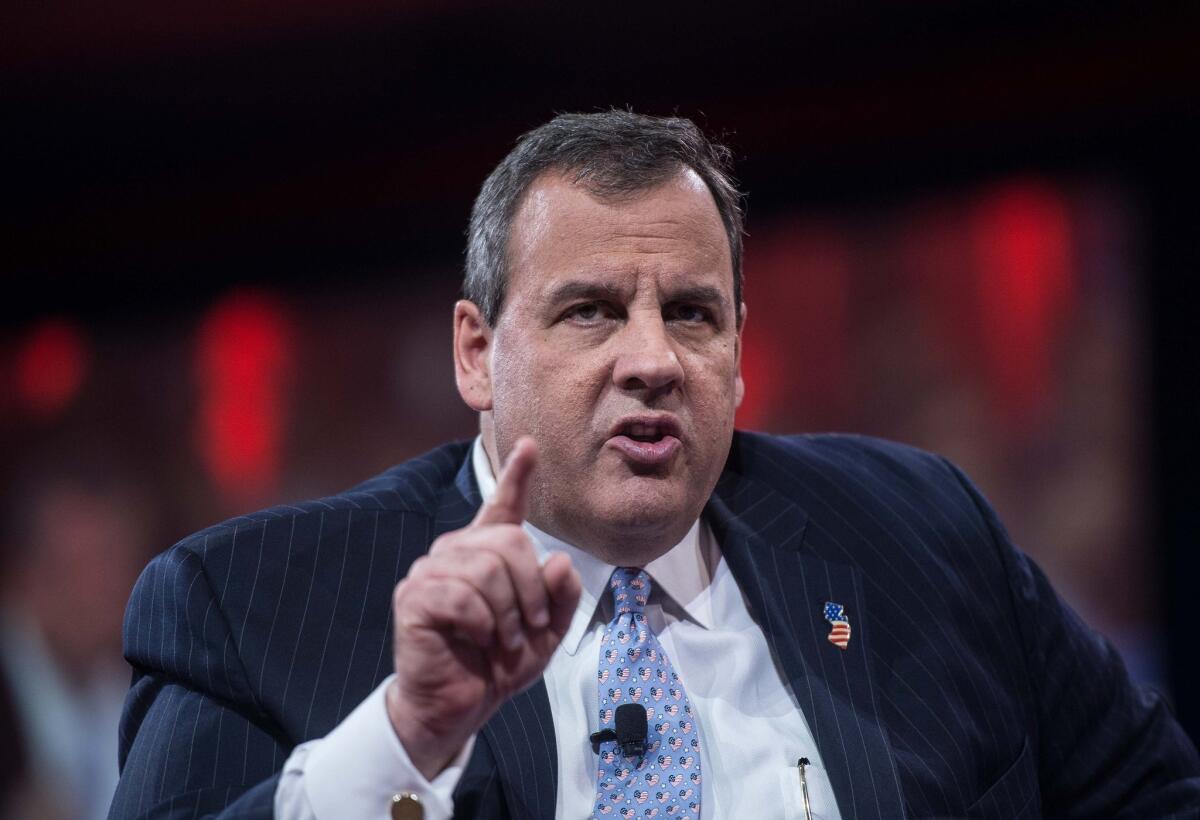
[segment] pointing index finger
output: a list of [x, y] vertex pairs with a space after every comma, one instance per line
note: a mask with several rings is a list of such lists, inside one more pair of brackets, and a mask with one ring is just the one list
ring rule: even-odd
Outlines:
[[537, 462], [537, 445], [531, 437], [523, 436], [515, 444], [497, 481], [496, 490], [491, 500], [482, 507], [475, 519], [474, 524], [522, 524], [527, 513], [530, 476]]

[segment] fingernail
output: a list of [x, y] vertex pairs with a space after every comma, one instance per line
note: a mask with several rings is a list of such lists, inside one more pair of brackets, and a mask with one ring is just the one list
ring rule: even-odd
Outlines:
[[519, 629], [508, 634], [505, 640], [506, 647], [510, 650], [516, 650], [524, 643], [524, 635]]
[[548, 611], [544, 608], [540, 608], [534, 615], [532, 622], [535, 627], [539, 628], [543, 628], [549, 625], [550, 619]]

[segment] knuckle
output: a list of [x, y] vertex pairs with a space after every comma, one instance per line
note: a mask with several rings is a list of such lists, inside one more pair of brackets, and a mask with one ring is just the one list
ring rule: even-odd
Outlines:
[[497, 541], [510, 553], [518, 554], [528, 549], [532, 549], [532, 543], [528, 535], [520, 525], [505, 525]]
[[474, 594], [470, 587], [461, 583], [446, 584], [439, 599], [449, 614], [460, 616], [465, 615], [472, 607]]
[[430, 560], [428, 556], [421, 556], [412, 562], [406, 575], [406, 579], [410, 579], [418, 577], [426, 572], [429, 566]]
[[394, 588], [392, 596], [392, 607], [393, 617], [398, 620], [402, 617], [408, 617], [402, 613], [412, 613], [420, 608], [424, 598], [422, 585], [403, 578]]
[[428, 555], [433, 556], [440, 556], [454, 552], [458, 548], [461, 535], [465, 530], [458, 530], [441, 535], [433, 542], [428, 551]]
[[494, 576], [498, 573], [503, 572], [505, 568], [505, 562], [503, 558], [495, 552], [491, 550], [480, 550], [474, 557], [473, 564], [476, 571], [483, 580]]

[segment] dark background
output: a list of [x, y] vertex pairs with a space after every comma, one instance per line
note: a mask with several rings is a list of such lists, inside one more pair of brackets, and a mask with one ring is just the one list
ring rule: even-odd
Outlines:
[[[1136, 562], [1150, 601], [1139, 609], [1159, 648], [1157, 682], [1173, 694], [1181, 721], [1200, 738], [1200, 676], [1194, 661], [1200, 606], [1191, 587], [1199, 576], [1196, 407], [1200, 351], [1190, 287], [1198, 269], [1196, 190], [1200, 9], [1196, 3], [914, 3], [615, 5], [584, 9], [539, 2], [264, 2], [230, 5], [136, 2], [22, 5], [8, 10], [0, 39], [0, 110], [4, 110], [4, 297], [0, 302], [0, 427], [9, 486], [25, 481], [17, 466], [101, 437], [135, 475], [167, 460], [172, 420], [205, 411], [203, 364], [180, 371], [169, 363], [243, 320], [255, 327], [266, 360], [290, 337], [277, 318], [291, 316], [305, 336], [294, 371], [325, 327], [328, 346], [354, 359], [313, 394], [287, 394], [310, 405], [282, 438], [362, 449], [336, 467], [319, 471], [287, 445], [262, 482], [243, 491], [196, 486], [187, 471], [222, 479], [212, 461], [172, 462], [171, 475], [151, 474], [162, 513], [152, 551], [222, 514], [297, 491], [328, 492], [451, 434], [470, 435], [470, 416], [440, 403], [449, 394], [448, 305], [454, 297], [467, 214], [478, 185], [519, 134], [559, 112], [628, 105], [640, 112], [689, 116], [731, 145], [748, 202], [747, 285], [753, 323], [755, 232], [775, 238], [794, 213], [845, 227], [934, 201], [949, 209], [999, 180], [1046, 179], [1067, 205], [1088, 201], [1097, 186], [1118, 201], [1121, 227], [1136, 240], [1124, 276], [1136, 356], [1135, 378], [1120, 382], [1136, 452], [1137, 529], [1121, 559]], [[395, 426], [382, 406], [369, 413], [344, 406], [390, 327], [426, 328], [430, 341], [388, 353], [393, 368], [438, 380], [435, 407], [402, 421], [421, 433], [367, 452], [372, 427]], [[74, 354], [86, 373], [62, 387], [21, 378], [22, 369], [54, 373]], [[48, 366], [30, 352], [35, 334], [48, 332]], [[337, 304], [327, 327], [317, 307], [345, 291], [355, 295]], [[341, 424], [367, 428], [355, 442], [329, 431]], [[778, 412], [755, 417], [770, 429], [788, 426]], [[52, 396], [37, 410], [38, 389]]]

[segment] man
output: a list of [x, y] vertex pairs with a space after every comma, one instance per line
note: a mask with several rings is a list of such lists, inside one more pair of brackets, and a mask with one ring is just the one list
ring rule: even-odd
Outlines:
[[465, 294], [453, 317], [458, 391], [482, 419], [477, 441], [440, 448], [339, 496], [235, 519], [186, 539], [150, 564], [135, 590], [126, 619], [126, 654], [136, 670], [121, 737], [122, 776], [112, 817], [386, 817], [731, 817], [1183, 817], [1200, 812], [1200, 760], [1159, 700], [1133, 688], [1116, 654], [1065, 608], [966, 479], [945, 460], [896, 445], [853, 437], [771, 437], [732, 430], [741, 394], [741, 216], [725, 153], [685, 120], [612, 113], [562, 116], [525, 136], [485, 183], [472, 214]]

